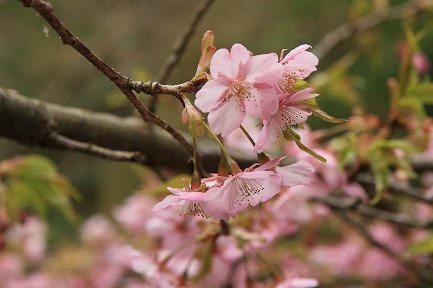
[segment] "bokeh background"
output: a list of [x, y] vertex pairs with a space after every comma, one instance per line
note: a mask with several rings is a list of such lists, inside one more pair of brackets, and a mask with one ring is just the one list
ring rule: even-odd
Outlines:
[[[48, 33], [43, 31], [48, 24], [31, 9], [25, 8], [16, 0], [0, 0], [0, 87], [18, 90], [22, 95], [57, 104], [113, 113], [117, 115], [130, 115], [134, 110], [117, 88], [75, 51], [71, 47], [63, 45], [53, 30], [48, 27]], [[274, 52], [278, 53], [285, 48], [290, 49], [305, 43], [315, 46], [325, 35], [342, 24], [362, 16], [388, 2], [394, 6], [407, 1], [355, 0], [308, 0], [296, 1], [285, 0], [263, 1], [241, 0], [233, 1], [217, 0], [201, 22], [180, 62], [166, 83], [173, 84], [190, 80], [194, 75], [200, 54], [200, 40], [205, 30], [212, 30], [215, 35], [215, 46], [229, 48], [235, 43], [241, 43], [256, 54]], [[200, 1], [164, 0], [132, 0], [68, 1], [52, 0], [55, 14], [77, 37], [110, 65], [122, 74], [137, 80], [155, 79], [158, 72], [177, 38], [189, 25]], [[398, 43], [405, 39], [402, 20], [384, 22], [362, 33], [353, 36], [337, 45], [321, 59], [317, 71], [309, 79], [321, 95], [318, 99], [320, 107], [335, 117], [348, 117], [356, 105], [385, 119], [389, 105], [385, 79], [398, 76], [399, 61], [397, 55]], [[136, 164], [114, 162], [72, 152], [46, 150], [35, 147], [26, 147], [5, 139], [0, 139], [0, 160], [31, 153], [43, 154], [55, 161], [61, 171], [83, 195], [83, 201], [77, 205], [78, 212], [85, 216], [97, 212], [108, 213], [116, 204], [139, 188], [149, 174], [149, 170]], [[433, 18], [431, 12], [426, 11], [405, 21], [415, 31], [423, 30], [424, 36], [420, 42], [420, 49], [433, 60]], [[182, 128], [179, 116], [181, 105], [171, 97], [161, 96], [156, 110], [160, 116], [175, 127]], [[328, 124], [318, 119], [310, 119], [309, 124], [317, 130]]]

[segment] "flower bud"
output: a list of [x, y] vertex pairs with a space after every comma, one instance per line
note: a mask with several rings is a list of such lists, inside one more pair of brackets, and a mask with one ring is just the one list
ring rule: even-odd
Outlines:
[[194, 77], [194, 78], [198, 78], [201, 74], [205, 73], [209, 70], [210, 62], [216, 50], [216, 49], [213, 45], [214, 40], [214, 36], [213, 32], [209, 30], [204, 33], [201, 44], [201, 52], [202, 52], [197, 69], [196, 73]]
[[203, 136], [205, 131], [205, 128], [203, 124], [203, 118], [201, 114], [191, 103], [186, 97], [183, 97], [183, 99], [185, 106], [184, 110], [182, 111], [182, 115], [181, 117], [182, 121], [185, 125], [189, 124], [189, 132], [191, 136], [195, 137], [199, 136]]

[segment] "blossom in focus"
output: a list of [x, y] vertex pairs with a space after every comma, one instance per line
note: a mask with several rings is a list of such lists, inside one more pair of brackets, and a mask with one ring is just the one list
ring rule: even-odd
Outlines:
[[279, 157], [271, 160], [257, 168], [256, 171], [274, 170], [277, 175], [281, 176], [281, 186], [284, 187], [294, 186], [301, 185], [305, 185], [310, 183], [311, 177], [315, 170], [312, 165], [308, 162], [302, 160], [296, 163], [290, 165], [284, 166], [278, 166], [287, 156]]
[[219, 134], [225, 137], [235, 129], [239, 127], [247, 113], [260, 119], [270, 120], [272, 114], [276, 113], [278, 106], [277, 93], [273, 87], [282, 76], [284, 68], [278, 61], [277, 55], [273, 53], [253, 56], [251, 57], [249, 52], [242, 44], [234, 44], [229, 52], [227, 49], [220, 49], [216, 51], [211, 60], [210, 69], [211, 75], [214, 79], [207, 82], [196, 95], [195, 105], [203, 112], [209, 112], [208, 119], [210, 126], [214, 133]]
[[317, 70], [316, 66], [318, 65], [318, 58], [312, 53], [305, 50], [311, 48], [311, 45], [303, 44], [292, 50], [284, 57], [282, 57], [285, 50], [281, 51], [280, 61], [283, 65], [284, 71], [276, 86], [278, 91], [278, 94], [283, 93], [287, 93], [292, 94], [296, 92], [294, 85], [297, 80], [302, 80], [309, 76], [313, 72]]
[[197, 191], [192, 191], [191, 187], [184, 180], [185, 188], [177, 188], [167, 187], [168, 190], [174, 194], [165, 197], [162, 201], [158, 203], [153, 207], [152, 211], [158, 211], [172, 205], [183, 205], [183, 215], [197, 215], [205, 217], [209, 217], [202, 208], [204, 200], [205, 193]]
[[267, 120], [263, 120], [263, 127], [257, 140], [255, 150], [260, 153], [264, 150], [269, 149], [275, 142], [280, 134], [287, 130], [291, 126], [302, 123], [304, 123], [311, 114], [311, 112], [307, 107], [300, 103], [301, 101], [316, 97], [318, 93], [312, 93], [313, 88], [309, 87], [293, 94], [286, 93], [278, 95], [279, 108], [269, 121]]
[[206, 193], [206, 199], [211, 202], [212, 212], [212, 217], [216, 219], [221, 219], [228, 221], [230, 216], [235, 218], [235, 212], [245, 210], [249, 205], [254, 206], [258, 205], [261, 202], [267, 201], [278, 193], [281, 188], [281, 176], [278, 175], [271, 171], [249, 171], [248, 169], [227, 178], [221, 187], [210, 190]]

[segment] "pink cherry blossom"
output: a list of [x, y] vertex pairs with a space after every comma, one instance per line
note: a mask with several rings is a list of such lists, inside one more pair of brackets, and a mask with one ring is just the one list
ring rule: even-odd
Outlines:
[[211, 209], [212, 218], [228, 221], [230, 216], [235, 218], [235, 212], [241, 211], [245, 209], [250, 205], [255, 206], [262, 202], [267, 201], [278, 193], [281, 188], [281, 176], [278, 175], [271, 171], [251, 171], [247, 170], [243, 171], [227, 178], [222, 187], [210, 190], [206, 193], [206, 199], [212, 202]]
[[306, 88], [292, 95], [287, 93], [278, 95], [279, 107], [275, 114], [272, 115], [270, 120], [263, 120], [263, 127], [257, 140], [255, 150], [258, 152], [268, 149], [274, 144], [280, 134], [285, 131], [291, 126], [302, 123], [304, 123], [311, 114], [311, 111], [304, 105], [300, 103], [301, 101], [315, 97], [320, 94], [312, 93], [313, 88]]
[[276, 174], [281, 176], [282, 180], [281, 186], [285, 187], [309, 184], [311, 179], [311, 177], [315, 170], [309, 162], [302, 160], [296, 163], [290, 165], [284, 166], [278, 166], [287, 156], [279, 157], [271, 160], [256, 169], [256, 171], [274, 170]]
[[209, 112], [208, 119], [210, 126], [214, 133], [220, 134], [224, 137], [240, 126], [247, 113], [257, 118], [269, 120], [278, 108], [277, 94], [273, 87], [281, 77], [284, 69], [282, 65], [278, 62], [278, 58], [276, 54], [264, 54], [251, 57], [249, 52], [242, 44], [234, 44], [229, 52], [226, 48], [217, 50], [211, 60], [210, 69], [211, 74], [214, 79], [207, 82], [199, 92], [197, 92], [195, 104], [198, 108], [204, 112]]
[[293, 86], [294, 82], [304, 79], [310, 75], [313, 72], [317, 70], [316, 66], [318, 65], [318, 59], [313, 53], [306, 51], [308, 49], [312, 47], [309, 45], [303, 44], [292, 50], [283, 58], [282, 54], [285, 50], [282, 51], [280, 58], [282, 58], [280, 62], [284, 67], [284, 71], [282, 76], [277, 83], [276, 87], [278, 91], [278, 94], [283, 93], [287, 93], [292, 94], [296, 92]]
[[172, 205], [183, 205], [183, 209], [182, 214], [185, 215], [197, 215], [205, 217], [209, 217], [204, 211], [202, 207], [202, 202], [204, 201], [205, 193], [201, 192], [189, 191], [185, 191], [183, 187], [182, 189], [177, 188], [167, 187], [168, 190], [175, 195], [169, 195], [165, 197], [165, 199], [155, 205], [152, 211], [158, 211]]

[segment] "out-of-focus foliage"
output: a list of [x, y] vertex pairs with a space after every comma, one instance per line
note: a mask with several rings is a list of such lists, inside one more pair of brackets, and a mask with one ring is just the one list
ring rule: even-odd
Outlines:
[[[132, 108], [114, 86], [70, 47], [64, 46], [51, 28], [45, 33], [47, 24], [30, 9], [24, 9], [19, 2], [1, 1], [0, 6], [0, 51], [0, 87], [18, 89], [21, 94], [64, 105], [128, 115], [132, 112]], [[173, 43], [190, 22], [189, 16], [200, 1], [165, 1], [109, 0], [101, 2], [79, 0], [71, 2], [52, 1], [56, 14], [78, 38], [119, 72], [138, 80], [155, 79], [161, 65], [169, 54]], [[256, 2], [244, 1], [217, 1], [200, 24], [179, 65], [168, 80], [169, 84], [179, 83], [192, 78], [196, 70], [200, 48], [199, 43], [204, 31], [211, 30], [216, 34], [216, 48], [229, 47], [234, 43], [241, 43], [257, 54], [296, 46], [307, 42], [314, 47], [328, 32], [349, 20], [353, 20], [370, 12], [384, 1], [323, 1], [319, 0]], [[396, 43], [405, 38], [401, 22], [396, 20], [383, 23], [359, 35], [354, 36], [338, 45], [320, 61], [317, 74], [309, 80], [320, 94], [319, 106], [329, 114], [341, 118], [346, 118], [351, 114], [353, 103], [362, 103], [364, 109], [384, 119], [387, 112], [387, 89], [384, 83], [389, 76], [397, 76], [398, 63], [396, 53]], [[25, 153], [41, 153], [48, 154], [86, 197], [81, 209], [90, 213], [92, 208], [107, 212], [112, 205], [139, 184], [135, 166], [123, 163], [114, 163], [77, 154], [50, 152], [38, 149], [29, 149], [1, 139], [0, 159], [5, 159]], [[415, 32], [424, 27], [424, 35], [418, 46], [432, 59], [432, 51], [426, 48], [433, 46], [433, 21], [428, 12], [408, 20]], [[177, 128], [185, 129], [178, 116], [182, 109], [178, 101], [169, 97], [160, 97], [160, 104], [157, 108], [158, 115]], [[312, 119], [308, 122], [313, 128], [330, 127], [327, 123], [319, 119]], [[389, 1], [390, 5], [402, 4], [406, 1]]]
[[[401, 287], [404, 274], [396, 260], [358, 236], [355, 226], [336, 217], [326, 205], [308, 202], [311, 196], [344, 195], [361, 202], [386, 206], [385, 200], [391, 199], [391, 208], [405, 212], [416, 220], [414, 225], [431, 217], [431, 207], [424, 203], [399, 199], [387, 190], [390, 179], [399, 178], [409, 183], [415, 180], [428, 196], [432, 175], [416, 175], [409, 165], [409, 159], [418, 152], [431, 153], [431, 132], [432, 96], [431, 71], [418, 72], [412, 59], [421, 52], [428, 59], [433, 59], [433, 12], [429, 10], [408, 19], [387, 21], [341, 42], [321, 59], [318, 69], [308, 80], [320, 95], [319, 106], [330, 115], [350, 120], [346, 123], [313, 133], [308, 126], [294, 132], [311, 151], [327, 158], [327, 164], [313, 162], [318, 173], [312, 184], [301, 189], [288, 190], [259, 209], [250, 211], [235, 220], [231, 236], [220, 236], [218, 223], [179, 218], [150, 212], [154, 202], [148, 195], [163, 197], [167, 186], [181, 187], [180, 175], [157, 187], [153, 174], [138, 165], [110, 162], [83, 155], [23, 147], [5, 140], [0, 140], [0, 159], [4, 159], [0, 167], [2, 201], [13, 220], [23, 210], [45, 217], [53, 207], [69, 218], [72, 214], [69, 198], [78, 194], [50, 161], [39, 156], [12, 158], [17, 155], [35, 153], [48, 155], [84, 196], [77, 209], [84, 214], [99, 212], [112, 213], [116, 224], [100, 215], [90, 218], [82, 228], [81, 246], [68, 246], [49, 255], [41, 248], [34, 255], [26, 245], [44, 242], [41, 236], [24, 241], [29, 233], [17, 233], [16, 230], [36, 230], [36, 235], [45, 235], [46, 229], [32, 216], [11, 228], [2, 261], [11, 264], [10, 275], [25, 275], [25, 270], [44, 271], [46, 283], [57, 283], [47, 279], [66, 273], [79, 284], [104, 280], [106, 285], [144, 285], [145, 280], [156, 279], [147, 268], [184, 279], [191, 273], [194, 283], [209, 283], [205, 275], [226, 260], [237, 267], [250, 262], [259, 279], [252, 280], [272, 279], [282, 266], [295, 273], [287, 277], [311, 274], [329, 284]], [[129, 104], [111, 83], [69, 47], [62, 45], [57, 36], [31, 9], [25, 9], [16, 1], [0, 1], [0, 67], [0, 87], [18, 89], [23, 94], [50, 102], [125, 115], [133, 113]], [[200, 52], [200, 37], [205, 30], [213, 30], [217, 48], [227, 48], [238, 41], [257, 53], [293, 47], [305, 43], [316, 44], [328, 33], [345, 22], [354, 23], [360, 17], [406, 1], [376, 1], [358, 0], [244, 1], [218, 1], [200, 25], [179, 66], [168, 80], [171, 85], [194, 77]], [[144, 81], [155, 78], [173, 43], [189, 23], [189, 18], [199, 1], [152, 1], [124, 0], [78, 1], [52, 1], [57, 15], [77, 37], [122, 74]], [[372, 237], [404, 260], [421, 265], [432, 251], [432, 236], [423, 229], [403, 228], [378, 220], [365, 224]], [[177, 128], [183, 128], [180, 118], [182, 109], [177, 100], [161, 96], [156, 113]], [[366, 192], [352, 180], [353, 172], [370, 172], [374, 177], [374, 190]], [[309, 123], [314, 129], [332, 127], [317, 117]], [[284, 142], [281, 146], [293, 156], [301, 158], [306, 156]], [[141, 185], [146, 194], [130, 196], [122, 206], [117, 205]], [[190, 248], [186, 267], [179, 250], [186, 247]], [[267, 245], [275, 240], [277, 248], [270, 252]], [[195, 229], [208, 228], [198, 236]], [[215, 255], [223, 260], [212, 264]], [[408, 284], [417, 282], [409, 277]], [[225, 274], [215, 272], [214, 277]], [[144, 237], [148, 233], [153, 239]]]
[[79, 193], [71, 185], [67, 178], [59, 174], [55, 165], [48, 158], [37, 155], [30, 155], [26, 156], [20, 156], [0, 162], [0, 209], [6, 209], [1, 213], [6, 213], [11, 222], [17, 222], [22, 212], [29, 213], [37, 215], [43, 219], [47, 220], [49, 210], [53, 209], [57, 211], [70, 221], [75, 220], [75, 213], [72, 207], [71, 199], [79, 200]]

